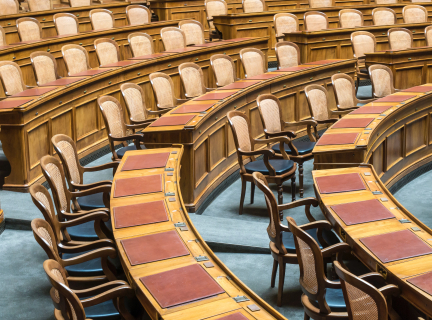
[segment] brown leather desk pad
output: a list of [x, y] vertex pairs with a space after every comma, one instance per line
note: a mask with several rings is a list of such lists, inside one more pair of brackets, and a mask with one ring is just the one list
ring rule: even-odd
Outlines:
[[302, 70], [306, 69], [313, 68], [313, 66], [297, 66], [293, 67], [288, 67], [277, 70], [275, 71], [278, 72], [293, 72]]
[[432, 272], [428, 272], [419, 276], [408, 279], [407, 282], [408, 282], [430, 295], [432, 295]]
[[280, 76], [282, 74], [273, 73], [275, 74], [270, 74], [264, 73], [266, 74], [263, 74], [251, 77], [248, 77], [247, 80], [267, 80], [276, 77]]
[[239, 312], [220, 318], [215, 319], [217, 320], [248, 320], [248, 318], [244, 316], [244, 315]]
[[171, 114], [175, 114], [192, 113], [198, 113], [203, 112], [207, 110], [212, 107], [215, 103], [211, 102], [213, 103], [190, 104], [187, 104], [183, 105], [175, 110], [171, 112]]
[[366, 186], [358, 173], [348, 173], [350, 174], [345, 174], [329, 176], [317, 177], [316, 179], [316, 183], [320, 193], [326, 194], [331, 193], [347, 192], [351, 191], [366, 190]]
[[388, 219], [396, 217], [377, 199], [373, 199], [371, 200], [361, 201], [331, 206], [331, 207], [347, 226], [357, 224]]
[[402, 90], [404, 92], [427, 92], [432, 91], [432, 86], [417, 86]]
[[133, 64], [138, 63], [138, 61], [134, 61], [124, 60], [123, 61], [119, 61], [115, 63], [108, 64], [106, 65], [100, 66], [100, 68], [105, 68], [122, 67], [127, 66]]
[[46, 93], [54, 90], [58, 88], [56, 87], [40, 87], [38, 88], [34, 88], [25, 90], [19, 93], [12, 95], [12, 97], [23, 97], [36, 96], [40, 96]]
[[354, 144], [359, 134], [357, 133], [341, 133], [339, 134], [324, 134], [318, 141], [316, 145], [318, 146], [329, 145]]
[[198, 264], [195, 264], [140, 278], [141, 281], [153, 296], [162, 308], [167, 308], [184, 304], [203, 299], [223, 293], [225, 292], [214, 279]]
[[121, 171], [138, 170], [156, 168], [165, 167], [169, 157], [170, 153], [168, 151], [163, 153], [145, 154], [128, 156], [121, 170]]
[[102, 69], [91, 69], [77, 73], [78, 74], [69, 75], [73, 77], [82, 76], [92, 76], [105, 72], [107, 72], [113, 69], [108, 69], [104, 68]]
[[192, 115], [186, 115], [184, 116], [177, 116], [173, 117], [169, 116], [164, 116], [153, 122], [150, 126], [150, 127], [167, 126], [184, 125], [186, 124], [196, 116]]
[[352, 114], [381, 114], [381, 113], [394, 106], [388, 105], [384, 106], [363, 106], [350, 113]]
[[223, 87], [219, 88], [219, 90], [238, 89], [243, 89], [253, 85], [257, 83], [258, 83], [262, 82], [258, 80], [259, 81], [235, 82], [230, 84]]
[[409, 229], [400, 231], [377, 235], [360, 239], [361, 242], [375, 255], [384, 263], [395, 261], [408, 258], [424, 255], [432, 253], [432, 248], [423, 241], [412, 232]]
[[326, 64], [333, 63], [345, 60], [343, 59], [329, 59], [325, 60], [322, 60], [311, 62], [304, 63], [307, 64], [318, 65], [322, 65]]
[[189, 252], [185, 245], [175, 230], [171, 230], [171, 231], [159, 233], [133, 238], [121, 240], [121, 242], [131, 265], [134, 266], [140, 264], [169, 259], [177, 257], [189, 255]]
[[0, 109], [11, 109], [22, 105], [28, 102], [34, 100], [32, 99], [6, 99], [2, 101], [0, 101]]
[[219, 92], [215, 92], [207, 93], [199, 97], [192, 99], [195, 101], [214, 100], [221, 100], [226, 98], [235, 93], [233, 92], [225, 92], [221, 91]]
[[85, 77], [74, 77], [70, 78], [63, 78], [40, 85], [41, 87], [50, 86], [63, 86], [86, 79]]
[[155, 201], [144, 203], [115, 207], [113, 208], [114, 220], [115, 228], [122, 228], [148, 224], [166, 221], [168, 221], [168, 217], [163, 199], [158, 201]]
[[416, 97], [418, 95], [391, 95], [384, 97], [374, 101], [375, 102], [402, 102], [409, 99]]
[[130, 58], [128, 59], [130, 60], [140, 60], [151, 59], [160, 57], [170, 55], [169, 53], [156, 53], [152, 54], [146, 55]]
[[346, 118], [340, 120], [333, 125], [332, 128], [364, 128], [370, 124], [374, 119], [375, 118], [358, 118], [346, 119]]
[[121, 197], [142, 194], [158, 192], [162, 192], [162, 178], [160, 174], [156, 175], [144, 176], [138, 177], [121, 179], [117, 179], [115, 183], [114, 192], [114, 198]]

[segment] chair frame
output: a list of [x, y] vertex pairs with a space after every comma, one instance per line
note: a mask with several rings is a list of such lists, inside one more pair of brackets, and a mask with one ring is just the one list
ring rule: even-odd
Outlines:
[[[354, 110], [358, 108], [356, 104], [361, 103], [366, 104], [372, 102], [377, 99], [373, 98], [369, 99], [361, 100], [356, 97], [356, 88], [354, 80], [349, 75], [341, 73], [339, 74], [335, 74], [331, 77], [333, 90], [335, 94], [336, 103], [338, 111], [350, 110]], [[335, 84], [336, 80], [341, 79], [341, 78], [345, 79], [351, 82], [352, 86], [352, 94], [354, 98], [354, 101], [355, 107], [349, 108], [344, 108], [340, 107], [340, 104]]]
[[372, 10], [372, 15], [373, 25], [376, 26], [377, 26], [375, 19], [375, 16], [376, 12], [381, 11], [388, 11], [393, 13], [394, 19], [394, 23], [390, 25], [398, 24], [397, 23], [397, 17], [395, 11], [392, 9], [391, 8], [377, 7]]
[[76, 22], [78, 34], [80, 33], [79, 28], [79, 22], [76, 16], [70, 13], [65, 13], [64, 12], [60, 13], [54, 14], [53, 19], [54, 25], [56, 29], [57, 35], [60, 35], [57, 24], [56, 19], [62, 17], [68, 17], [73, 18]]
[[[133, 5], [130, 5], [126, 7], [126, 17], [129, 25], [132, 25], [129, 16], [129, 10], [132, 9], [136, 8], [143, 9], [148, 12], [147, 13], [149, 18], [149, 22], [147, 23], [151, 23], [152, 14], [151, 14], [150, 10], [146, 7], [142, 5], [138, 5], [137, 4]], [[140, 25], [144, 25], [145, 23], [144, 24], [140, 24]], [[128, 38], [129, 40], [129, 37]]]
[[427, 34], [429, 30], [432, 30], [432, 26], [428, 26], [425, 28], [424, 35], [425, 33], [426, 46], [432, 46], [432, 43], [429, 43], [428, 39]]
[[7, 46], [6, 39], [5, 31], [3, 27], [1, 25], [0, 27], [0, 33], [2, 37], [3, 41], [1, 43], [0, 41], [0, 46]]
[[370, 66], [369, 69], [368, 69], [372, 85], [372, 92], [374, 97], [377, 98], [382, 98], [375, 95], [375, 88], [373, 80], [371, 74], [373, 70], [378, 69], [383, 69], [389, 72], [390, 76], [391, 94], [392, 94], [401, 90], [397, 89], [395, 89], [394, 86], [394, 82], [393, 73], [390, 68], [386, 67], [388, 66], [377, 64]]
[[205, 7], [206, 17], [208, 22], [209, 28], [209, 40], [211, 41], [214, 39], [222, 39], [222, 33], [220, 32], [214, 27], [214, 30], [211, 30], [211, 23], [209, 22], [213, 22], [213, 17], [210, 18], [207, 8], [207, 2], [209, 2], [214, 1], [223, 3], [225, 7], [227, 14], [228, 12], [228, 8], [227, 3], [223, 0], [208, 0], [210, 1], [205, 1]]
[[241, 52], [239, 53], [241, 62], [244, 70], [245, 77], [247, 80], [248, 76], [247, 73], [246, 68], [243, 61], [243, 55], [248, 52], [255, 52], [260, 54], [262, 58], [262, 62], [264, 73], [268, 72], [267, 60], [266, 57], [262, 51], [258, 49], [254, 48], [245, 48], [239, 51]]
[[[93, 9], [89, 11], [89, 18], [91, 23], [92, 29], [93, 30], [106, 30], [104, 29], [95, 29], [95, 27], [93, 23], [92, 16], [94, 13], [103, 12], [104, 12], [110, 15], [112, 19], [113, 24], [113, 28], [115, 28], [115, 19], [113, 13], [109, 10], [100, 8], [98, 9]], [[112, 29], [110, 28], [105, 28], [108, 29]]]
[[95, 50], [100, 66], [104, 66], [101, 63], [101, 59], [99, 55], [99, 53], [97, 47], [100, 43], [104, 43], [108, 42], [114, 45], [116, 49], [117, 57], [117, 61], [121, 61], [122, 60], [121, 57], [118, 43], [114, 40], [107, 38], [99, 38], [94, 41], [94, 46]]
[[67, 60], [65, 56], [65, 51], [66, 51], [73, 48], [81, 50], [85, 54], [86, 58], [87, 70], [90, 70], [91, 68], [89, 64], [89, 56], [87, 51], [84, 47], [74, 44], [67, 44], [62, 47], [61, 50], [64, 62], [65, 62], [66, 69], [68, 73], [68, 76], [74, 75], [70, 72]]
[[[311, 5], [312, 0], [308, 0], [309, 8], [313, 9], [318, 8], [327, 8], [325, 7], [315, 7]], [[331, 2], [332, 2], [330, 6], [326, 6], [329, 7], [336, 7], [335, 0], [331, 0]]]
[[[24, 83], [22, 72], [19, 65], [17, 63], [10, 61], [0, 61], [0, 68], [5, 65], [12, 65], [18, 69], [20, 76], [21, 83], [24, 90], [32, 88], [34, 88], [33, 86], [29, 86]], [[6, 90], [6, 88], [4, 80], [0, 71], [0, 82], [2, 85], [6, 96], [12, 96], [12, 94], [9, 94]]]
[[149, 79], [152, 86], [153, 92], [157, 107], [161, 110], [165, 110], [168, 108], [161, 108], [158, 99], [154, 86], [153, 80], [158, 77], [162, 77], [168, 80], [171, 86], [171, 88], [173, 95], [173, 108], [179, 105], [188, 101], [190, 100], [186, 99], [179, 99], [175, 97], [175, 91], [174, 84], [170, 76], [164, 73], [160, 72], [154, 72], [149, 75]]
[[275, 14], [273, 18], [274, 24], [275, 34], [276, 38], [276, 42], [279, 42], [279, 40], [284, 40], [285, 35], [283, 34], [278, 36], [279, 33], [276, 21], [279, 17], [284, 16], [288, 16], [296, 20], [297, 24], [297, 31], [299, 31], [299, 22], [298, 18], [294, 14], [288, 13], [277, 13], [279, 14]]
[[21, 22], [30, 21], [36, 23], [38, 26], [39, 27], [40, 39], [44, 39], [42, 37], [42, 27], [40, 23], [37, 19], [30, 17], [21, 17], [23, 18], [18, 18], [16, 21], [16, 25], [18, 33], [19, 39], [20, 37], [20, 42], [32, 41], [34, 40], [23, 40], [21, 34], [20, 28], [19, 26]]
[[232, 67], [233, 71], [234, 78], [234, 82], [239, 80], [241, 79], [236, 76], [236, 68], [233, 59], [228, 55], [220, 54], [216, 54], [210, 57], [210, 64], [212, 68], [213, 73], [215, 77], [217, 87], [221, 87], [223, 86], [219, 84], [217, 74], [219, 72], [217, 72], [213, 62], [217, 59], [226, 59], [231, 62]]
[[341, 17], [343, 13], [345, 13], [352, 12], [360, 15], [361, 17], [361, 26], [364, 26], [364, 17], [362, 12], [356, 9], [341, 9], [338, 14], [339, 20], [339, 24], [340, 28], [345, 28], [347, 27], [343, 27], [341, 21], [342, 21]]
[[427, 22], [428, 18], [428, 12], [426, 8], [420, 5], [407, 5], [403, 7], [402, 11], [402, 15], [404, 23], [420, 23], [418, 22], [407, 22], [405, 16], [406, 9], [407, 10], [411, 8], [417, 8], [423, 10], [425, 14], [426, 20], [425, 22]]
[[[305, 31], [309, 31], [309, 30], [307, 26], [307, 21], [306, 17], [310, 15], [319, 15], [325, 17], [326, 21], [326, 25], [327, 25], [325, 29], [329, 29], [329, 21], [328, 17], [325, 13], [318, 11], [306, 11], [304, 15], [304, 25]], [[321, 30], [323, 30], [322, 28]]]
[[356, 93], [357, 94], [360, 82], [360, 79], [370, 79], [369, 73], [365, 73], [361, 72], [360, 63], [360, 59], [364, 59], [366, 57], [362, 56], [360, 57], [356, 55], [355, 51], [354, 47], [355, 48], [353, 40], [357, 35], [367, 35], [371, 37], [373, 39], [374, 43], [374, 51], [376, 51], [376, 40], [375, 36], [371, 33], [366, 31], [356, 31], [352, 33], [350, 37], [351, 41], [351, 45], [353, 49], [353, 54], [354, 58], [357, 58], [356, 69], [356, 84], [357, 82], [355, 94]]
[[[398, 31], [402, 31], [408, 33], [410, 36], [411, 40], [411, 44], [410, 48], [406, 48], [409, 49], [413, 48], [413, 35], [411, 31], [411, 30], [404, 28], [390, 28], [387, 33], [388, 41], [390, 50], [393, 50], [391, 43], [390, 38], [391, 33]], [[405, 49], [400, 49], [403, 50], [407, 50]], [[396, 50], [395, 48], [394, 50]]]
[[277, 65], [277, 70], [279, 70], [281, 69], [279, 56], [278, 49], [281, 46], [288, 45], [296, 49], [297, 51], [297, 64], [298, 66], [301, 65], [301, 56], [300, 50], [297, 44], [294, 43], [289, 41], [283, 41], [281, 42], [277, 42], [275, 45], [275, 51], [278, 67]]
[[166, 51], [168, 50], [163, 37], [164, 32], [169, 31], [178, 31], [182, 34], [183, 38], [183, 42], [184, 46], [183, 48], [185, 48], [187, 47], [186, 42], [186, 37], [184, 32], [180, 28], [172, 27], [165, 27], [161, 29], [160, 34], [164, 48], [165, 52]]
[[[263, 10], [262, 12], [268, 11], [267, 6], [265, 0], [258, 0], [262, 2], [263, 6]], [[243, 13], [256, 13], [254, 12], [246, 12], [244, 7], [245, 3], [248, 0], [242, 0], [242, 7]]]
[[38, 56], [45, 56], [49, 57], [52, 61], [54, 66], [54, 71], [56, 79], [60, 79], [61, 78], [58, 73], [58, 68], [56, 60], [54, 56], [50, 53], [43, 51], [35, 51], [30, 54], [30, 57], [31, 63], [36, 80], [37, 85], [40, 86], [39, 79], [38, 79], [35, 65], [33, 59]]
[[137, 57], [137, 53], [134, 52], [133, 46], [131, 42], [132, 38], [136, 37], [137, 36], [143, 36], [149, 39], [150, 41], [151, 47], [151, 51], [153, 55], [154, 53], [154, 47], [153, 38], [149, 35], [145, 33], [141, 32], [136, 32], [128, 35], [127, 39], [128, 39], [129, 46], [131, 50], [132, 54], [133, 57]]
[[[202, 24], [198, 21], [194, 20], [181, 20], [178, 26], [180, 30], [182, 30], [185, 36], [186, 46], [190, 46], [199, 44], [203, 44], [207, 42], [206, 41], [204, 35], [204, 28]], [[187, 37], [186, 32], [181, 29], [182, 25], [187, 24], [189, 23], [195, 24], [197, 25], [201, 28], [202, 34], [202, 43], [192, 43], [188, 44], [187, 41]]]
[[185, 62], [187, 63], [183, 63], [178, 66], [179, 73], [183, 87], [185, 90], [185, 94], [186, 98], [190, 99], [196, 97], [194, 96], [189, 96], [186, 91], [186, 88], [182, 73], [182, 70], [186, 68], [191, 67], [199, 71], [202, 87], [201, 89], [203, 93], [208, 92], [215, 90], [215, 88], [207, 88], [205, 85], [205, 81], [203, 73], [201, 67], [196, 64], [192, 62]]

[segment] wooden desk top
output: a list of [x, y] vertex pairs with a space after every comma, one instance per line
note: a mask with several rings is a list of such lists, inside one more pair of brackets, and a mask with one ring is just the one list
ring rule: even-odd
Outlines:
[[[114, 177], [111, 195], [111, 221], [120, 259], [124, 270], [131, 285], [134, 289], [138, 298], [152, 319], [183, 320], [218, 319], [238, 312], [248, 319], [286, 319], [247, 287], [222, 263], [207, 245], [193, 225], [184, 206], [179, 183], [180, 179], [180, 162], [183, 152], [183, 145], [173, 145], [168, 148], [128, 151], [122, 160]], [[212, 296], [208, 298], [163, 309], [140, 279], [144, 277], [197, 264], [223, 289], [223, 293]], [[128, 239], [135, 239], [150, 235], [153, 237], [166, 236], [161, 233], [171, 231], [169, 236], [180, 240], [181, 256], [157, 261], [131, 265], [122, 241]], [[116, 207], [154, 202], [163, 201], [167, 214], [167, 221], [129, 227], [116, 228], [114, 212]], [[126, 178], [151, 176], [161, 174], [163, 183], [161, 192], [115, 198], [113, 196], [117, 181]], [[121, 171], [128, 158], [135, 155], [168, 153], [170, 153], [166, 166], [141, 170]], [[237, 303], [233, 298], [246, 296], [247, 301]], [[253, 311], [247, 307], [253, 305], [258, 306], [259, 311]], [[171, 292], [177, 291], [182, 288], [172, 288]], [[135, 253], [135, 257], [141, 253], [139, 249]], [[157, 243], [153, 249], [158, 252]], [[184, 245], [188, 251], [184, 252]]]

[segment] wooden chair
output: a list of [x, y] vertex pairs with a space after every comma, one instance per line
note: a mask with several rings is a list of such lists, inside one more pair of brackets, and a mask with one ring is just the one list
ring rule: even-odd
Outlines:
[[375, 64], [369, 67], [369, 73], [372, 85], [372, 90], [374, 98], [381, 98], [399, 91], [399, 90], [394, 88], [393, 74], [390, 68], [383, 65]]
[[116, 41], [111, 39], [105, 38], [99, 38], [94, 41], [94, 46], [96, 53], [100, 66], [106, 65], [114, 63], [121, 61], [119, 47]]
[[391, 50], [401, 50], [408, 49], [413, 47], [413, 36], [412, 32], [408, 29], [404, 28], [390, 28], [387, 33], [389, 42], [389, 46]]
[[266, 73], [267, 71], [267, 66], [266, 59], [262, 51], [258, 49], [254, 48], [245, 48], [240, 51], [240, 57], [244, 70], [245, 78], [249, 78]]
[[[115, 161], [119, 161], [124, 155], [126, 151], [133, 150], [140, 150], [141, 148], [140, 142], [144, 142], [144, 138], [142, 133], [129, 134], [128, 129], [133, 131], [139, 129], [143, 129], [148, 126], [151, 122], [145, 122], [147, 123], [129, 125], [125, 123], [123, 116], [124, 112], [118, 100], [110, 96], [102, 96], [97, 99], [97, 102], [102, 113], [103, 118], [107, 131], [109, 143], [113, 155], [112, 159]], [[124, 146], [117, 150], [116, 151], [114, 143], [116, 142], [121, 142]], [[127, 141], [132, 140], [134, 141], [134, 145], [129, 146]]]
[[[295, 181], [296, 164], [290, 160], [283, 147], [284, 143], [290, 144], [288, 137], [275, 137], [268, 139], [254, 139], [251, 134], [250, 130], [251, 126], [249, 119], [243, 112], [237, 111], [229, 111], [227, 116], [233, 135], [240, 168], [240, 174], [242, 183], [242, 187], [239, 211], [240, 216], [243, 212], [243, 207], [246, 189], [246, 183], [251, 181], [251, 203], [253, 203], [254, 197], [254, 186], [252, 173], [257, 172], [262, 173], [270, 183], [274, 183], [277, 185], [278, 199], [279, 204], [283, 204], [283, 191], [282, 184], [291, 178], [292, 201], [295, 201], [295, 192], [296, 188]], [[278, 142], [282, 145], [281, 150], [282, 159], [269, 159], [275, 157], [275, 152], [269, 148], [257, 150], [255, 150], [255, 144], [269, 144]], [[263, 155], [263, 158], [257, 160], [256, 157]]]
[[423, 3], [428, 2], [432, 2], [432, 0], [411, 0], [411, 3], [419, 3], [419, 2]]
[[209, 38], [211, 42], [214, 39], [222, 39], [222, 35], [215, 27], [213, 23], [213, 17], [215, 16], [228, 14], [228, 9], [227, 4], [225, 1], [221, 0], [209, 0], [204, 2], [207, 19], [209, 26]]
[[5, 32], [3, 27], [0, 26], [0, 46], [5, 46], [7, 45]]
[[42, 39], [42, 28], [40, 23], [37, 19], [29, 17], [24, 17], [16, 20], [16, 25], [19, 37], [21, 42], [40, 40]]
[[358, 107], [373, 101], [376, 99], [359, 100], [356, 96], [356, 89], [355, 84], [353, 78], [346, 74], [339, 74], [335, 74], [331, 77], [332, 81], [332, 86], [335, 94], [337, 109], [341, 111], [348, 110], [353, 110], [358, 108]]
[[184, 33], [181, 29], [173, 27], [166, 27], [161, 29], [161, 35], [163, 46], [164, 44], [165, 51], [181, 49], [186, 47], [186, 37]]
[[70, 6], [73, 7], [90, 6], [92, 3], [92, 1], [90, 0], [69, 0]]
[[138, 57], [146, 55], [149, 55], [154, 53], [154, 46], [152, 37], [145, 33], [139, 32], [135, 32], [137, 33], [132, 33], [128, 35], [128, 41], [133, 57]]
[[374, 8], [372, 11], [372, 16], [373, 24], [377, 26], [386, 25], [390, 25], [397, 24], [397, 19], [395, 11], [389, 8], [384, 8], [380, 7], [382, 8]]
[[356, 71], [356, 80], [357, 78], [356, 93], [357, 93], [361, 78], [362, 79], [370, 79], [368, 70], [365, 65], [365, 53], [372, 53], [376, 51], [376, 40], [375, 36], [371, 33], [366, 31], [356, 31], [351, 34], [351, 40], [353, 51], [353, 57], [357, 58]]
[[222, 54], [217, 54], [210, 57], [210, 62], [216, 81], [216, 87], [220, 87], [228, 85], [236, 81], [240, 80], [236, 75], [236, 68], [234, 62], [230, 56]]
[[317, 31], [325, 29], [329, 29], [329, 23], [327, 15], [325, 13], [316, 11], [309, 11], [304, 14], [304, 22], [305, 30], [308, 31]]
[[395, 313], [393, 309], [388, 307], [386, 299], [387, 296], [399, 294], [399, 288], [392, 284], [386, 285], [378, 289], [368, 281], [376, 281], [385, 282], [381, 274], [374, 272], [358, 277], [347, 270], [336, 260], [334, 264], [335, 271], [340, 280], [341, 285], [346, 304], [349, 320], [362, 319], [366, 318], [372, 320], [389, 320], [389, 314]]
[[395, 4], [399, 2], [396, 0], [377, 0], [376, 3], [377, 4]]
[[149, 9], [146, 7], [142, 5], [130, 5], [126, 7], [126, 15], [129, 25], [141, 25], [146, 24], [151, 22], [151, 19], [152, 15]]
[[426, 8], [422, 6], [418, 5], [408, 5], [403, 7], [402, 14], [404, 23], [424, 23], [428, 21], [428, 12]]
[[78, 290], [74, 290], [69, 287], [70, 276], [66, 270], [55, 260], [49, 259], [44, 262], [43, 266], [49, 280], [53, 288], [51, 296], [55, 307], [54, 314], [56, 320], [60, 320], [71, 319], [76, 320], [118, 318], [129, 320], [135, 319], [124, 306], [124, 297], [135, 297], [134, 291], [125, 281], [119, 280], [111, 281], [101, 285], [86, 289]]
[[[68, 184], [70, 192], [77, 192], [89, 189], [103, 185], [108, 185], [112, 184], [112, 180], [107, 180], [84, 184], [84, 172], [95, 172], [108, 169], [112, 169], [114, 174], [118, 166], [118, 162], [111, 162], [101, 165], [90, 167], [84, 167], [80, 164], [77, 151], [76, 144], [68, 135], [58, 134], [51, 138], [53, 146], [61, 161], [65, 170], [65, 174]], [[95, 193], [87, 196], [78, 197], [77, 201], [79, 206], [82, 210], [92, 210], [105, 208], [102, 194]]]
[[274, 19], [274, 25], [276, 40], [276, 42], [283, 41], [284, 41], [284, 34], [287, 33], [295, 32], [299, 31], [299, 23], [298, 19], [294, 14], [286, 13], [279, 13], [274, 16], [273, 21]]
[[61, 49], [62, 54], [66, 67], [69, 76], [91, 69], [89, 62], [89, 58], [87, 50], [81, 46], [73, 44], [67, 44], [69, 45], [64, 45]]
[[[282, 117], [282, 109], [280, 101], [276, 96], [269, 94], [265, 94], [258, 96], [257, 103], [266, 138], [280, 137], [280, 136], [288, 138], [290, 142], [284, 145], [284, 150], [290, 157], [290, 159], [298, 164], [299, 172], [299, 178], [300, 198], [303, 198], [304, 189], [303, 184], [303, 163], [313, 158], [312, 151], [319, 137], [317, 131], [317, 122], [313, 120], [305, 120], [292, 123], [284, 121]], [[297, 136], [293, 131], [286, 130], [290, 127], [296, 128], [303, 125], [307, 126], [307, 131], [310, 141], [290, 141]], [[280, 144], [275, 144], [271, 149], [281, 156]]]
[[61, 78], [58, 74], [57, 64], [56, 60], [52, 54], [44, 51], [37, 51], [30, 54], [30, 58], [32, 65], [36, 78], [36, 82], [38, 86], [40, 86], [46, 83], [54, 81]]
[[20, 9], [20, 6], [18, 1], [16, 0], [0, 0], [0, 6], [2, 9], [1, 14], [3, 15], [7, 15], [18, 14]]
[[339, 11], [339, 23], [341, 28], [353, 28], [361, 26], [364, 26], [364, 19], [363, 14], [361, 11], [354, 9], [343, 9]]
[[79, 32], [79, 23], [77, 18], [75, 15], [68, 13], [58, 13], [53, 16], [53, 18], [54, 24], [58, 35], [67, 35], [78, 34]]
[[426, 27], [424, 32], [426, 41], [426, 45], [428, 46], [432, 46], [432, 26], [427, 26], [429, 27]]
[[120, 86], [121, 92], [126, 104], [127, 109], [130, 117], [130, 122], [133, 124], [138, 124], [151, 123], [158, 118], [148, 118], [154, 115], [159, 116], [165, 113], [170, 109], [166, 109], [155, 111], [146, 108], [146, 105], [144, 97], [144, 93], [141, 87], [134, 83], [125, 83]]
[[181, 80], [185, 93], [186, 98], [191, 98], [199, 96], [204, 94], [207, 92], [215, 90], [214, 88], [207, 88], [205, 84], [204, 77], [201, 67], [194, 63], [190, 62], [180, 64], [178, 68]]
[[242, 0], [242, 5], [243, 11], [244, 13], [248, 13], [263, 12], [267, 10], [265, 0]]
[[3, 87], [6, 96], [11, 96], [21, 92], [32, 87], [25, 85], [22, 73], [19, 65], [13, 62], [7, 61], [0, 61], [0, 81]]
[[[319, 124], [332, 124], [338, 121], [340, 116], [345, 115], [353, 110], [339, 110], [337, 111], [329, 110], [328, 106], [328, 102], [327, 91], [324, 87], [316, 84], [306, 86], [304, 90], [307, 100], [310, 112], [313, 120], [314, 120]], [[339, 118], [332, 118], [336, 116]]]
[[51, 0], [27, 0], [27, 1], [30, 11], [34, 12], [37, 11], [52, 10], [52, 4]]
[[278, 66], [278, 70], [283, 68], [299, 66], [301, 64], [300, 57], [300, 49], [295, 43], [287, 41], [282, 41], [284, 42], [279, 42], [275, 44], [275, 52], [277, 60]]
[[320, 201], [311, 197], [289, 203], [278, 205], [273, 192], [270, 188], [264, 175], [258, 172], [253, 172], [253, 183], [264, 193], [269, 217], [269, 224], [267, 231], [270, 241], [269, 245], [271, 254], [274, 259], [271, 280], [271, 287], [274, 289], [277, 271], [279, 267], [278, 291], [277, 304], [280, 308], [282, 304], [283, 290], [286, 268], [286, 264], [298, 264], [298, 259], [293, 236], [288, 227], [280, 222], [281, 218], [279, 212], [299, 207], [304, 206], [305, 214], [307, 218], [312, 224], [316, 224], [316, 227], [307, 228], [306, 232], [315, 239], [321, 248], [338, 243], [339, 241], [335, 234], [332, 232], [329, 223], [318, 221], [313, 217], [310, 211], [310, 206], [317, 207]]
[[164, 73], [160, 72], [156, 72], [149, 75], [149, 79], [152, 87], [156, 102], [157, 107], [160, 109], [170, 109], [188, 101], [187, 99], [178, 99], [175, 95], [175, 91], [174, 84], [170, 76]]
[[304, 319], [307, 320], [311, 318], [315, 320], [348, 320], [348, 316], [340, 282], [328, 280], [325, 274], [325, 258], [330, 258], [336, 254], [339, 259], [341, 253], [351, 251], [350, 246], [346, 243], [338, 243], [325, 248], [321, 249], [316, 241], [307, 231], [316, 227], [331, 229], [331, 224], [327, 221], [318, 221], [300, 226], [298, 226], [292, 217], [287, 217], [289, 228], [293, 235], [300, 271], [300, 283], [303, 293], [301, 300], [305, 311]]
[[331, 7], [335, 7], [335, 1], [333, 0], [308, 0], [309, 6], [309, 8], [318, 8]]
[[193, 20], [183, 20], [179, 22], [179, 27], [184, 33], [187, 47], [188, 46], [193, 45], [204, 44], [205, 42], [204, 33], [204, 29], [202, 25], [199, 21]]
[[91, 24], [93, 30], [102, 30], [107, 29], [114, 28], [115, 24], [114, 16], [113, 15], [111, 11], [106, 9], [94, 9], [89, 11], [89, 16]]

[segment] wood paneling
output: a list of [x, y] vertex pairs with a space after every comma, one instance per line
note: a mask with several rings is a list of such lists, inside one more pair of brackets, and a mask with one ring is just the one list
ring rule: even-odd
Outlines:
[[426, 146], [427, 144], [427, 115], [426, 115], [408, 123], [407, 122], [406, 129], [406, 157], [413, 153]]
[[386, 139], [386, 165], [385, 169], [386, 171], [398, 162], [404, 157], [404, 128], [402, 127], [397, 129], [389, 135]]

